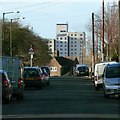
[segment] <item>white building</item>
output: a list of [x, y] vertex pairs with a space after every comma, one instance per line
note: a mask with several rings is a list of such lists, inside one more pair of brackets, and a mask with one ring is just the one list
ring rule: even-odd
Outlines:
[[55, 54], [55, 39], [49, 39], [47, 42], [50, 53], [51, 56], [54, 56]]
[[83, 32], [84, 33], [74, 32], [68, 32], [68, 24], [57, 24], [56, 27], [56, 37], [55, 50], [59, 52], [59, 56], [67, 57], [71, 57], [75, 58], [77, 57], [80, 63], [83, 63], [84, 61], [85, 56], [86, 52], [85, 47], [85, 33]]
[[86, 42], [85, 32], [80, 33], [78, 32], [68, 32], [68, 24], [57, 24], [56, 27], [56, 39], [54, 40], [52, 39], [48, 41], [48, 43], [49, 49], [50, 49], [53, 56], [57, 56], [55, 55], [66, 57], [75, 58], [77, 57], [79, 61], [79, 63], [85, 63], [86, 49], [85, 44], [86, 44], [85, 40]]

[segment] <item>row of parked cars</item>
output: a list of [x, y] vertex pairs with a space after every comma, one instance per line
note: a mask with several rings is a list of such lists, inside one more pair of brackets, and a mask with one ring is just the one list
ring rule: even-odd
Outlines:
[[30, 86], [37, 87], [41, 89], [42, 87], [50, 84], [49, 78], [50, 76], [50, 71], [48, 67], [47, 66], [43, 66], [41, 67], [25, 67], [24, 70], [24, 76], [23, 74], [25, 84], [26, 86]]
[[50, 84], [49, 78], [50, 76], [50, 71], [48, 67], [47, 66], [44, 66], [40, 67], [24, 67], [23, 72], [22, 70], [23, 75], [22, 73], [23, 78], [19, 78], [13, 81], [9, 75], [10, 74], [6, 72], [8, 71], [2, 70], [0, 70], [0, 78], [2, 78], [2, 101], [5, 103], [10, 103], [12, 98], [13, 97], [14, 97], [18, 100], [22, 100], [23, 99], [24, 89], [25, 86], [32, 87], [36, 87], [40, 89], [45, 86]]
[[99, 63], [95, 65], [94, 78], [95, 91], [96, 90], [100, 90], [98, 89], [103, 88], [104, 92], [104, 94], [105, 98], [109, 98], [111, 96], [118, 96], [119, 98], [120, 94], [120, 62], [106, 62], [102, 63]]

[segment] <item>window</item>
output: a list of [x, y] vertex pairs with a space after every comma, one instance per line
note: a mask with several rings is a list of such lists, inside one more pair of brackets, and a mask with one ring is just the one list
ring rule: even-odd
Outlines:
[[56, 72], [57, 71], [57, 67], [51, 67], [50, 70], [52, 72]]

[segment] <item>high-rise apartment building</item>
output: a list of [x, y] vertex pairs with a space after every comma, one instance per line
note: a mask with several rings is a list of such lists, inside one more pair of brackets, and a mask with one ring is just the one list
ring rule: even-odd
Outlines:
[[86, 52], [85, 48], [86, 50], [85, 45], [85, 33], [83, 32], [84, 33], [74, 32], [68, 32], [68, 24], [57, 24], [56, 27], [56, 39], [55, 50], [59, 52], [59, 56], [68, 57], [76, 58], [77, 57], [80, 63], [86, 62], [85, 61], [85, 56]]
[[86, 49], [86, 44], [85, 40], [86, 42], [85, 32], [80, 33], [78, 32], [69, 32], [68, 29], [68, 24], [57, 24], [56, 27], [56, 39], [54, 40], [50, 39], [52, 40], [49, 40], [48, 44], [50, 51], [51, 49], [52, 55], [53, 56], [57, 56], [55, 55], [65, 57], [75, 58], [76, 58], [76, 56], [79, 61], [79, 63], [85, 63]]

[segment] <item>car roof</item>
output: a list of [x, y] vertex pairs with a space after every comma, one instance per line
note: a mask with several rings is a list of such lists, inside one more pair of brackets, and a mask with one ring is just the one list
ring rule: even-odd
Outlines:
[[115, 62], [117, 63], [111, 63], [106, 66], [108, 67], [113, 67], [120, 66], [120, 62]]
[[98, 65], [102, 65], [109, 64], [118, 63], [115, 61], [111, 61], [109, 62], [105, 62], [94, 64], [97, 66]]
[[35, 66], [33, 67], [25, 67], [23, 68], [28, 68], [29, 70], [29, 68], [33, 69], [37, 69], [40, 68]]

